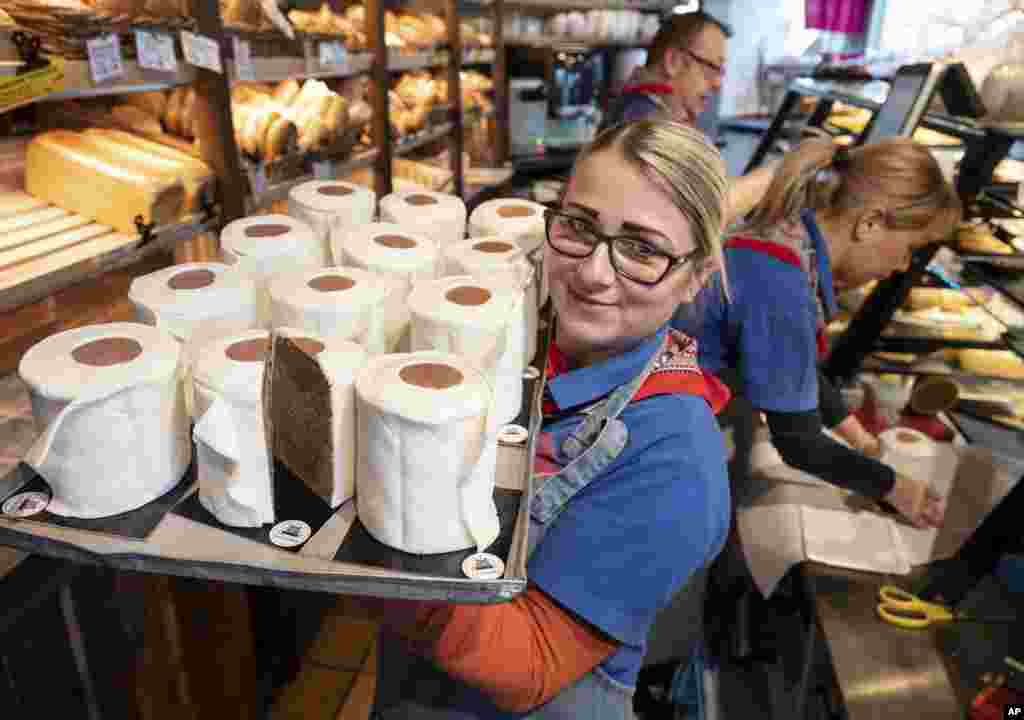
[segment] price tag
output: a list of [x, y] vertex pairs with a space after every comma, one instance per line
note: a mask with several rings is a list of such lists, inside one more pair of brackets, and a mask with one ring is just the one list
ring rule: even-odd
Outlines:
[[87, 51], [90, 70], [94, 84], [100, 84], [125, 75], [119, 38], [114, 34], [108, 34], [87, 40]]
[[333, 163], [329, 161], [314, 161], [312, 164], [313, 177], [317, 180], [334, 180]]
[[251, 55], [251, 47], [248, 41], [241, 39], [236, 36], [233, 39], [234, 60], [237, 79], [241, 81], [255, 81], [255, 72]]
[[262, 162], [251, 168], [249, 175], [251, 192], [254, 197], [258, 197], [266, 191], [267, 185], [267, 181], [266, 168]]
[[222, 74], [223, 70], [221, 60], [219, 43], [215, 40], [202, 35], [182, 30], [181, 39], [185, 58], [188, 63], [194, 66], [204, 68]]
[[135, 30], [135, 40], [139, 66], [146, 69], [172, 73], [176, 72], [178, 63], [175, 51], [173, 37], [166, 33], [143, 30]]
[[319, 62], [321, 66], [330, 66], [342, 69], [347, 66], [347, 53], [346, 49], [342, 43], [335, 41], [319, 42]]

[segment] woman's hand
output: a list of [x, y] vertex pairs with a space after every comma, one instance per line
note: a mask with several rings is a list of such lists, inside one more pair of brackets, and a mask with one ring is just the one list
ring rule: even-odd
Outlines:
[[884, 500], [891, 505], [905, 518], [917, 528], [935, 528], [941, 526], [944, 518], [945, 508], [945, 500], [935, 493], [927, 483], [909, 477], [900, 473], [895, 473], [895, 482], [891, 491], [885, 496]]
[[854, 449], [865, 455], [876, 459], [881, 457], [882, 452], [878, 438], [864, 428], [856, 416], [850, 414], [841, 422], [835, 426], [834, 431]]

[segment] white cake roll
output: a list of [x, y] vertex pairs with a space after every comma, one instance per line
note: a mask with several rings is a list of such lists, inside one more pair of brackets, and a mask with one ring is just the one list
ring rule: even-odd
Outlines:
[[509, 198], [486, 201], [475, 208], [469, 219], [469, 233], [471, 237], [499, 236], [516, 241], [532, 261], [539, 280], [538, 285], [539, 298], [538, 307], [542, 307], [547, 300], [548, 294], [547, 284], [542, 267], [546, 235], [544, 215], [545, 206], [528, 200]]
[[524, 364], [528, 366], [533, 360], [537, 351], [538, 315], [538, 293], [536, 275], [524, 252], [514, 241], [495, 236], [471, 238], [446, 248], [444, 252], [446, 275], [468, 275], [487, 278], [524, 291], [524, 302], [522, 308], [522, 319], [524, 338]]
[[356, 505], [358, 517], [370, 534], [382, 543], [405, 552], [420, 554], [447, 553], [473, 546], [483, 551], [498, 537], [499, 525], [493, 498], [497, 451], [497, 427], [489, 408], [493, 393], [484, 376], [466, 361], [454, 355], [432, 352], [386, 355], [374, 358], [356, 377], [358, 440], [356, 480]]
[[467, 209], [462, 199], [450, 194], [427, 191], [403, 191], [393, 193], [380, 200], [380, 219], [385, 222], [395, 223], [434, 240], [440, 248], [464, 239], [466, 231]]
[[420, 282], [435, 279], [440, 271], [440, 253], [434, 241], [405, 227], [389, 223], [373, 223], [351, 228], [332, 240], [335, 257], [342, 257], [344, 265], [362, 268], [397, 279], [401, 284], [401, 289], [390, 296], [386, 305], [388, 352], [401, 352], [409, 350], [409, 316], [406, 301], [413, 286]]
[[33, 414], [41, 434], [24, 459], [47, 481], [54, 494], [48, 509], [55, 514], [80, 518], [104, 517], [137, 509], [163, 495], [179, 483], [190, 462], [188, 422], [178, 370], [181, 347], [168, 332], [137, 323], [108, 323], [69, 330], [44, 339], [24, 353], [18, 372], [29, 388]]
[[485, 374], [495, 393], [495, 413], [499, 423], [511, 422], [519, 413], [522, 402], [524, 344], [523, 325], [517, 319], [522, 317], [523, 292], [502, 283], [471, 276], [453, 276], [417, 285], [410, 294], [408, 304], [412, 315], [411, 336], [411, 351], [431, 350], [454, 354], [470, 362]]
[[270, 285], [272, 326], [302, 329], [324, 337], [352, 340], [360, 344], [372, 355], [393, 351], [407, 321], [403, 300], [407, 293], [406, 283], [399, 278], [356, 267], [339, 266], [330, 268], [290, 272], [275, 276]]
[[270, 278], [277, 273], [303, 268], [317, 268], [325, 266], [322, 248], [313, 230], [304, 222], [286, 215], [272, 214], [245, 218], [231, 222], [222, 230], [220, 238], [222, 258], [225, 263], [237, 266], [252, 276], [257, 284], [258, 303], [260, 322], [268, 328], [270, 320], [270, 308], [268, 286]]
[[199, 324], [209, 321], [223, 322], [239, 331], [255, 327], [259, 323], [255, 280], [242, 270], [223, 263], [186, 263], [169, 267], [134, 279], [130, 286], [128, 296], [134, 307], [138, 321], [164, 329], [180, 341], [186, 341]]
[[290, 189], [288, 200], [288, 211], [290, 215], [304, 221], [314, 230], [322, 247], [324, 265], [340, 264], [340, 259], [332, 257], [330, 241], [332, 228], [345, 228], [374, 221], [376, 213], [376, 194], [371, 190], [352, 183], [330, 180], [305, 182]]

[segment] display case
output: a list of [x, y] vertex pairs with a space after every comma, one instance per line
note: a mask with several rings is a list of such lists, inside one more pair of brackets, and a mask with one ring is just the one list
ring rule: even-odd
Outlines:
[[[962, 64], [929, 63], [901, 67], [892, 77], [849, 80], [802, 78], [792, 82], [776, 115], [748, 165], [748, 171], [789, 144], [783, 136], [825, 132], [839, 142], [856, 145], [894, 135], [906, 136], [928, 145], [957, 190], [965, 209], [964, 223], [943, 243], [919, 249], [907, 270], [846, 295], [846, 314], [832, 326], [830, 351], [822, 367], [826, 375], [844, 384], [860, 373], [922, 377], [938, 375], [954, 378], [968, 393], [1024, 399], [1024, 366], [1017, 331], [1024, 323], [1024, 243], [1016, 237], [1024, 230], [1024, 214], [1017, 206], [1018, 184], [999, 172], [1012, 144], [1024, 134], [1006, 127], [985, 124], [983, 106]], [[986, 418], [1013, 428], [1024, 426], [1006, 414], [1008, 404], [1002, 403], [1000, 412], [986, 412]]]

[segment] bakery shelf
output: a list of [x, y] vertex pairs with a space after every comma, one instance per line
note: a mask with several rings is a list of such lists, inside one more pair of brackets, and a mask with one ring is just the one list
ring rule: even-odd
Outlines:
[[182, 61], [178, 63], [177, 73], [165, 73], [141, 68], [136, 61], [123, 61], [124, 72], [122, 77], [100, 85], [93, 83], [88, 61], [82, 60], [67, 60], [65, 64], [65, 90], [45, 96], [41, 100], [48, 101], [95, 97], [147, 91], [162, 90], [179, 85], [192, 83], [195, 78], [194, 69]]
[[400, 139], [395, 149], [395, 156], [403, 156], [413, 152], [429, 144], [442, 139], [450, 135], [454, 127], [454, 123], [445, 123], [437, 127], [416, 133]]
[[62, 289], [137, 262], [154, 253], [172, 251], [178, 243], [218, 227], [219, 218], [211, 217], [203, 220], [174, 224], [156, 228], [148, 240], [137, 234], [110, 231], [88, 240], [41, 256], [0, 271], [0, 313], [49, 297]]
[[635, 2], [627, 2], [623, 0], [505, 0], [504, 8], [516, 8], [531, 9], [539, 11], [548, 11], [577, 10], [581, 11], [598, 10], [633, 10], [643, 12], [664, 12], [666, 4], [657, 0], [643, 0]]
[[[371, 53], [363, 52], [351, 52], [347, 54], [346, 62], [342, 65], [320, 65], [315, 45], [311, 52], [300, 57], [294, 56], [252, 57], [254, 81], [259, 82], [270, 83], [293, 79], [317, 78], [321, 79], [349, 77], [369, 72], [372, 68], [373, 58]], [[240, 82], [234, 60], [228, 62], [229, 76], [233, 84]]]
[[987, 341], [983, 340], [953, 339], [942, 338], [881, 336], [876, 343], [876, 350], [880, 352], [926, 354], [947, 348], [952, 349], [970, 349], [1003, 350], [1008, 349], [1006, 344], [1000, 340]]
[[561, 37], [526, 35], [519, 35], [507, 34], [504, 42], [506, 46], [513, 46], [537, 48], [568, 47], [611, 48], [643, 48], [647, 46], [637, 41], [615, 41], [604, 38], [590, 37]]
[[[247, 198], [247, 203], [250, 212], [287, 198], [291, 189], [300, 184], [317, 179], [313, 172], [310, 171], [284, 181], [275, 183], [264, 189], [255, 195]], [[352, 172], [372, 165], [377, 159], [379, 155], [379, 149], [373, 148], [357, 154], [346, 160], [334, 163], [332, 175], [336, 177], [343, 177]], [[305, 157], [310, 162], [334, 162], [322, 153], [314, 153]]]
[[449, 53], [447, 49], [440, 48], [432, 51], [412, 53], [399, 53], [393, 49], [389, 49], [388, 56], [388, 70], [392, 72], [399, 72], [445, 66], [449, 63]]

